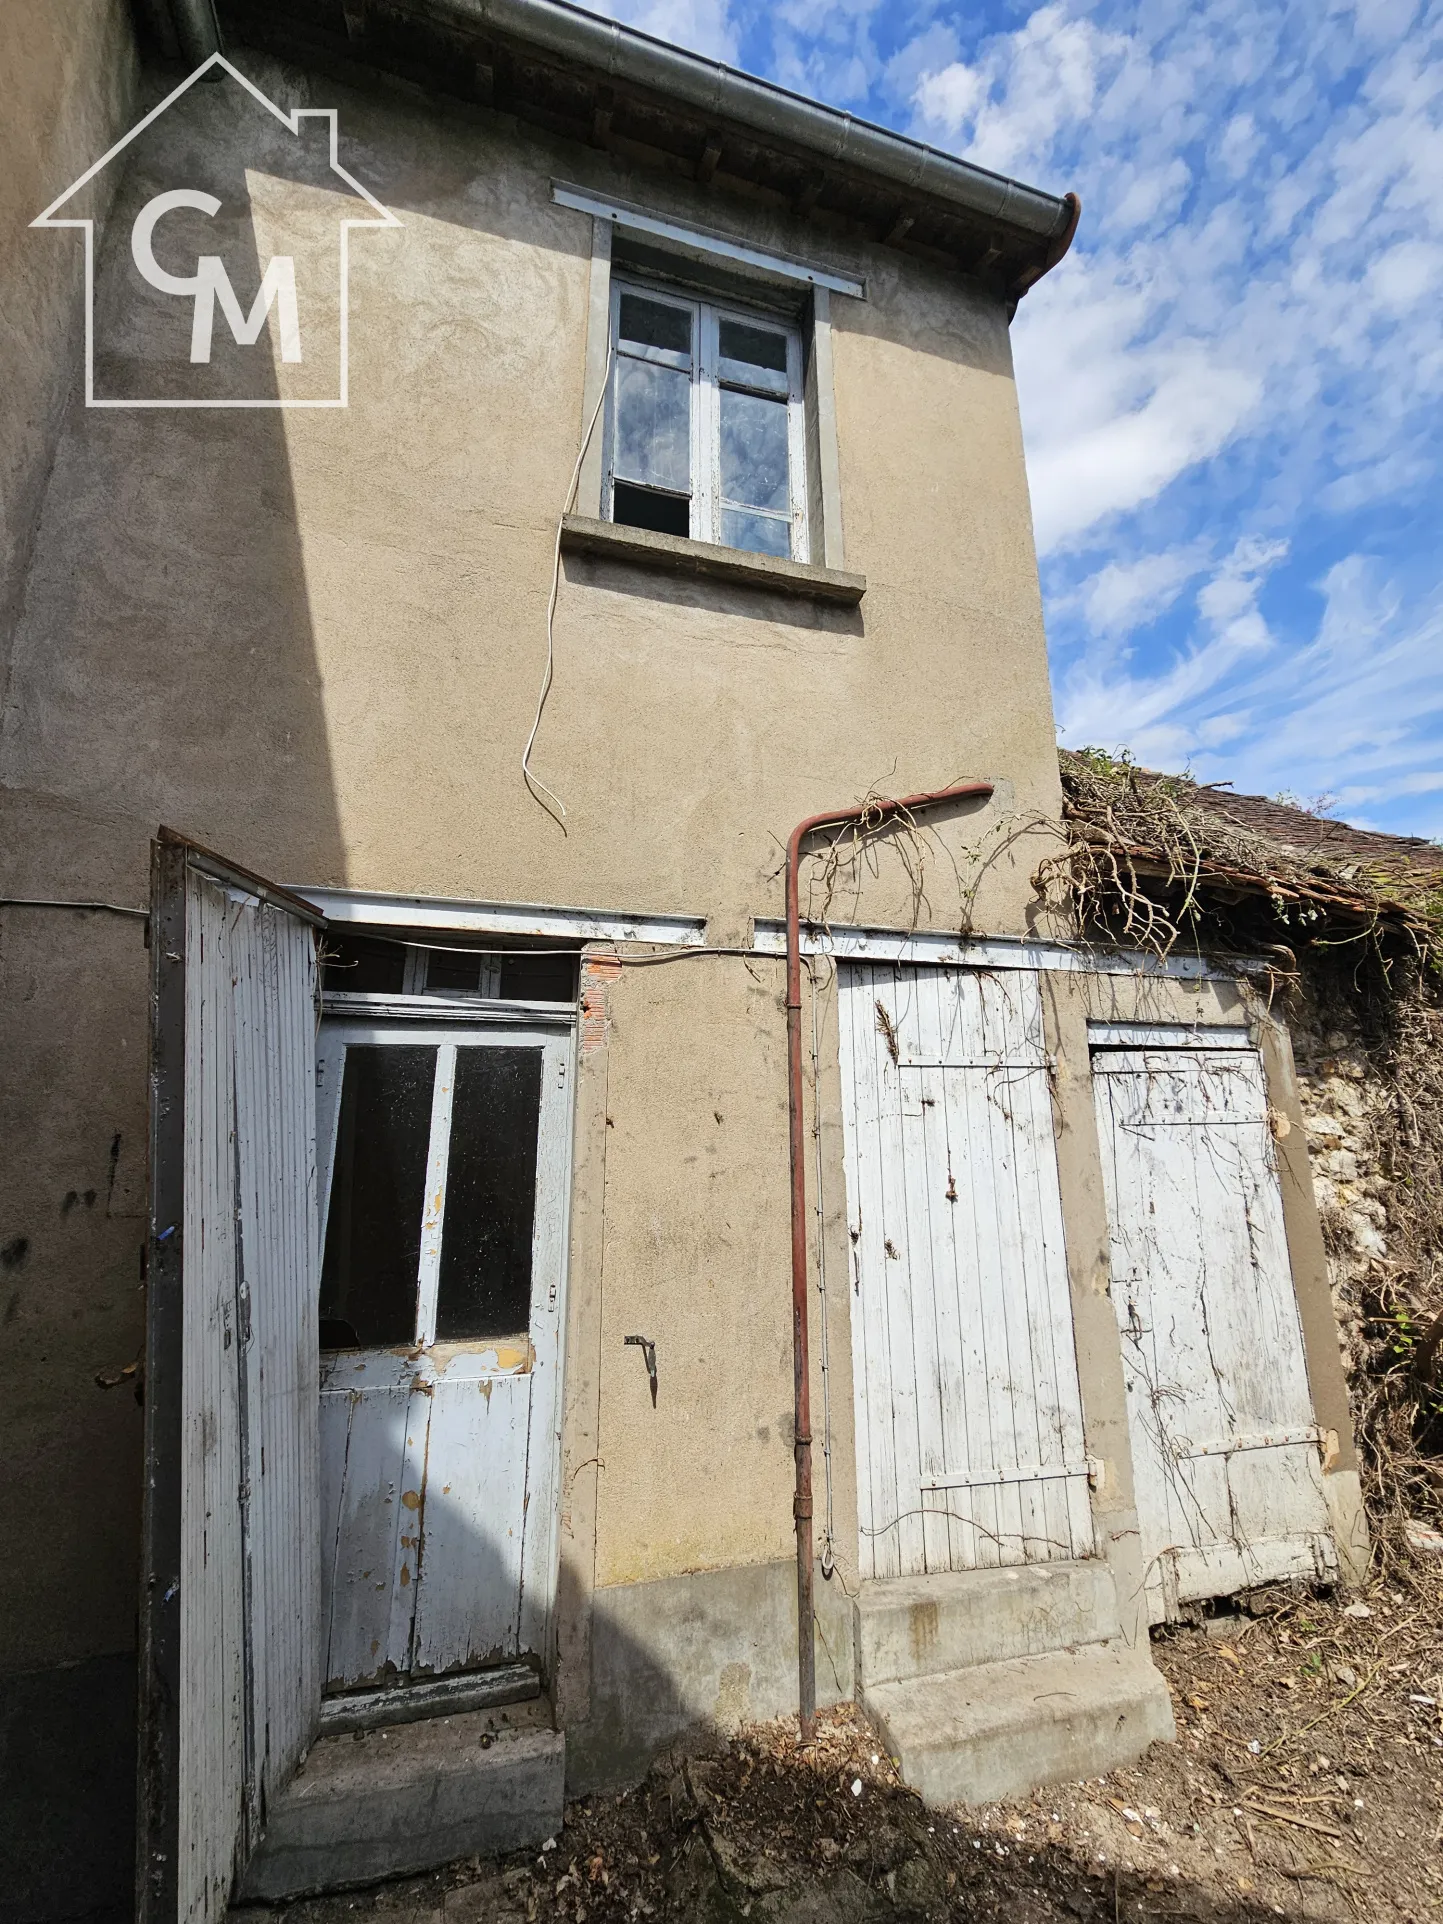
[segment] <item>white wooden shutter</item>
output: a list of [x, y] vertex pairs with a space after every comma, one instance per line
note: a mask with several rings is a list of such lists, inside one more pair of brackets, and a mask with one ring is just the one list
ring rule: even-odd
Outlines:
[[1262, 1063], [1255, 1049], [1101, 1048], [1093, 1054], [1094, 1087], [1111, 1235], [1111, 1292], [1121, 1334], [1134, 1474], [1151, 1617], [1174, 1615], [1178, 1603], [1292, 1575], [1330, 1576], [1336, 1568], [1299, 1316], [1292, 1278]]
[[1038, 975], [851, 963], [838, 972], [850, 1240], [861, 1575], [879, 1578], [1090, 1555], [1094, 1538]]
[[220, 1919], [273, 1798], [302, 1759], [318, 1714], [319, 1580], [316, 1437], [318, 1384], [315, 1141], [316, 930], [323, 918], [296, 898], [163, 830], [152, 851], [151, 976], [151, 1217], [148, 1267], [137, 1908], [142, 1924]]

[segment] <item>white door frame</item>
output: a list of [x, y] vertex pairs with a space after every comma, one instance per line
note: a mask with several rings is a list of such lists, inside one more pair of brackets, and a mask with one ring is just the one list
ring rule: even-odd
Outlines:
[[[564, 1084], [549, 1173], [557, 1201], [547, 1239], [553, 1246], [551, 1261], [538, 1263], [532, 1286], [547, 1288], [548, 1343], [534, 1345], [526, 1484], [528, 1524], [544, 1487], [543, 1531], [527, 1531], [523, 1540], [521, 1646], [540, 1656], [546, 1677], [554, 1676], [560, 1545], [560, 1466], [575, 1111], [576, 1013], [572, 1006], [511, 1005], [494, 998], [449, 1001], [445, 998], [349, 995], [324, 997], [325, 1015], [317, 1034], [317, 1100], [318, 1270], [324, 1255], [342, 1077], [325, 1075], [325, 1040], [340, 1045], [339, 1062], [348, 1045], [408, 1043], [436, 1048], [531, 1046], [559, 1065]], [[505, 1358], [459, 1359], [446, 1374], [478, 1379], [512, 1373]], [[430, 1249], [423, 1229], [423, 1278], [429, 1270], [429, 1327], [433, 1337], [441, 1236]], [[432, 1359], [396, 1359], [405, 1381], [434, 1374]], [[533, 1440], [548, 1437], [545, 1465], [538, 1465]], [[538, 1188], [548, 1144], [538, 1140]], [[322, 1370], [322, 1392], [337, 1366], [328, 1363]], [[436, 1171], [428, 1171], [427, 1194], [434, 1193]], [[428, 1307], [423, 1279], [421, 1307]]]

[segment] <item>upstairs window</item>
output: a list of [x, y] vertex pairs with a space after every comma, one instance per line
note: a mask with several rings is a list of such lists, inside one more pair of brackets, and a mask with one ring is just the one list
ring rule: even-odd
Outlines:
[[803, 562], [809, 559], [801, 334], [777, 320], [616, 280], [612, 287], [611, 366], [602, 514], [619, 523]]

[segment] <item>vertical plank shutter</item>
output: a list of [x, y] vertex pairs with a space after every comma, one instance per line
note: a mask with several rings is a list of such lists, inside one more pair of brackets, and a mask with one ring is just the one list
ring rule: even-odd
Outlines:
[[861, 1576], [880, 1578], [1086, 1556], [1095, 1550], [1039, 982], [1033, 971], [994, 976], [974, 971], [853, 963], [839, 971], [839, 1016], [850, 1237]]
[[138, 1788], [137, 1914], [142, 1924], [220, 1919], [274, 1797], [304, 1757], [319, 1705], [319, 1540], [317, 1513], [317, 1247], [315, 1153], [316, 912], [297, 898], [163, 830], [152, 848], [150, 1097], [151, 1205], [148, 1272]]
[[1180, 1603], [1294, 1575], [1331, 1577], [1335, 1569], [1312, 1401], [1292, 1276], [1261, 1060], [1253, 1048], [1101, 1048], [1093, 1053], [1094, 1088], [1111, 1236], [1111, 1292], [1121, 1333], [1130, 1433], [1150, 1614], [1155, 1621], [1175, 1613]]

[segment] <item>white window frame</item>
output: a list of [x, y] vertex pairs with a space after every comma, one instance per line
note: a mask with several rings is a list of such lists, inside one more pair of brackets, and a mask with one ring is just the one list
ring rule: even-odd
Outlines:
[[[602, 485], [602, 518], [614, 522], [616, 389], [620, 360], [633, 357], [680, 368], [681, 355], [656, 348], [623, 347], [618, 329], [622, 294], [630, 294], [686, 312], [690, 319], [690, 467], [689, 538], [724, 546], [721, 517], [728, 506], [740, 512], [767, 514], [746, 504], [728, 503], [722, 497], [720, 467], [720, 397], [723, 389], [780, 397], [785, 382], [788, 439], [789, 559], [804, 563], [810, 560], [803, 341], [799, 327], [763, 310], [688, 296], [650, 282], [613, 276], [610, 289], [608, 373]], [[786, 336], [787, 372], [772, 385], [760, 368], [755, 381], [720, 375], [719, 330], [722, 319], [763, 326]]]

